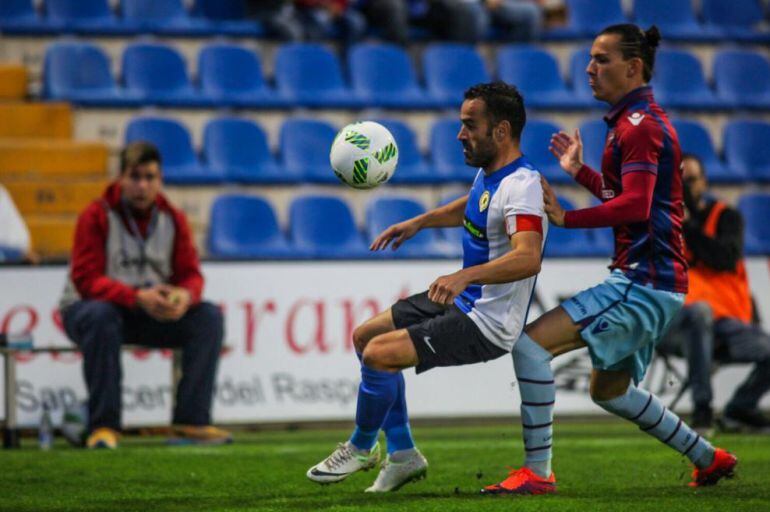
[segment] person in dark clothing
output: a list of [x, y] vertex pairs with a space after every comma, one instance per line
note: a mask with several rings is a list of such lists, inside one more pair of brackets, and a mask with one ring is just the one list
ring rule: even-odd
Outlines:
[[726, 363], [755, 363], [755, 367], [746, 380], [736, 390], [725, 408], [721, 424], [727, 430], [751, 429], [770, 430], [770, 422], [758, 409], [759, 400], [770, 388], [770, 336], [752, 321], [753, 311], [749, 286], [743, 259], [743, 219], [738, 211], [707, 195], [708, 183], [702, 163], [695, 155], [684, 155], [683, 160], [686, 210], [688, 214], [683, 231], [688, 252], [690, 287], [685, 306], [673, 321], [669, 330], [658, 346], [659, 352], [686, 357], [688, 364], [688, 375], [694, 406], [692, 425], [702, 432], [711, 432], [713, 423], [711, 371], [714, 360]]
[[121, 173], [118, 179], [107, 187], [102, 198], [93, 201], [78, 217], [68, 283], [59, 304], [66, 334], [83, 352], [84, 374], [89, 395], [89, 435], [85, 445], [90, 448], [117, 448], [121, 424], [121, 344], [128, 343], [160, 348], [182, 348], [182, 378], [179, 384], [173, 419], [175, 435], [189, 442], [218, 444], [232, 441], [230, 434], [211, 425], [211, 412], [216, 372], [224, 334], [223, 316], [219, 308], [201, 300], [204, 282], [189, 226], [184, 214], [169, 202], [162, 193], [161, 157], [157, 148], [146, 142], [136, 142], [126, 146], [121, 155]]

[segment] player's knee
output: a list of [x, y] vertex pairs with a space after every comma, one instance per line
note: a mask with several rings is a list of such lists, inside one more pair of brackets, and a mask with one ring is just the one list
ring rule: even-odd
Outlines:
[[592, 400], [602, 406], [601, 402], [606, 402], [623, 395], [627, 392], [630, 384], [630, 377], [624, 374], [615, 374], [618, 372], [613, 372], [612, 374], [594, 373], [591, 378], [589, 391]]
[[713, 322], [713, 313], [711, 308], [707, 302], [696, 302], [689, 306], [691, 317], [693, 322], [705, 327], [710, 327]]
[[383, 347], [373, 344], [367, 344], [362, 352], [362, 362], [364, 366], [376, 370], [382, 370], [386, 369], [385, 363], [386, 357], [386, 353]]

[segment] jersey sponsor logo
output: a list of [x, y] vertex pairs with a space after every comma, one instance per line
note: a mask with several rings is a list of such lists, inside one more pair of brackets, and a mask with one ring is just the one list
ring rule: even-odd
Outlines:
[[483, 212], [488, 208], [490, 199], [490, 195], [489, 191], [484, 191], [479, 200], [479, 212]]
[[435, 354], [436, 354], [436, 351], [430, 342], [431, 338], [432, 337], [426, 336], [424, 336], [423, 340], [430, 350]]
[[464, 227], [469, 234], [475, 238], [481, 240], [486, 240], [487, 236], [486, 229], [480, 227], [474, 224], [468, 217], [464, 217], [463, 222]]
[[635, 112], [629, 116], [628, 117], [629, 122], [634, 126], [638, 126], [643, 120], [646, 116], [645, 115], [640, 113], [641, 112]]
[[596, 335], [600, 334], [609, 330], [610, 326], [609, 322], [605, 318], [600, 318], [594, 326], [591, 331], [592, 334]]

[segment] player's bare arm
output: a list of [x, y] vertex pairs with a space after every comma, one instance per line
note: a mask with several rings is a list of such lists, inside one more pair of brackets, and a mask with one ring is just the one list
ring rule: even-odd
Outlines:
[[449, 304], [470, 284], [496, 284], [513, 282], [536, 275], [540, 271], [541, 259], [542, 235], [535, 231], [524, 231], [514, 234], [511, 238], [512, 250], [503, 256], [484, 264], [466, 268], [452, 274], [440, 277], [433, 282], [429, 289], [429, 298], [436, 303]]
[[386, 249], [390, 244], [394, 251], [405, 241], [412, 237], [423, 228], [442, 227], [453, 227], [462, 226], [463, 216], [468, 196], [466, 195], [447, 204], [429, 211], [423, 214], [391, 226], [382, 232], [370, 245], [370, 250], [375, 251]]

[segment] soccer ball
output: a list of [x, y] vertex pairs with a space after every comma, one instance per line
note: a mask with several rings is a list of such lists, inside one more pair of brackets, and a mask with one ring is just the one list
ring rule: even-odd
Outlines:
[[344, 183], [356, 189], [371, 189], [389, 180], [395, 170], [398, 160], [398, 148], [392, 135], [383, 125], [370, 121], [364, 121], [350, 124], [341, 129], [333, 141], [330, 152], [330, 163], [335, 175]]
[[84, 447], [87, 434], [88, 414], [88, 405], [86, 401], [82, 401], [66, 406], [62, 417], [61, 432], [64, 438], [72, 445], [76, 447]]

